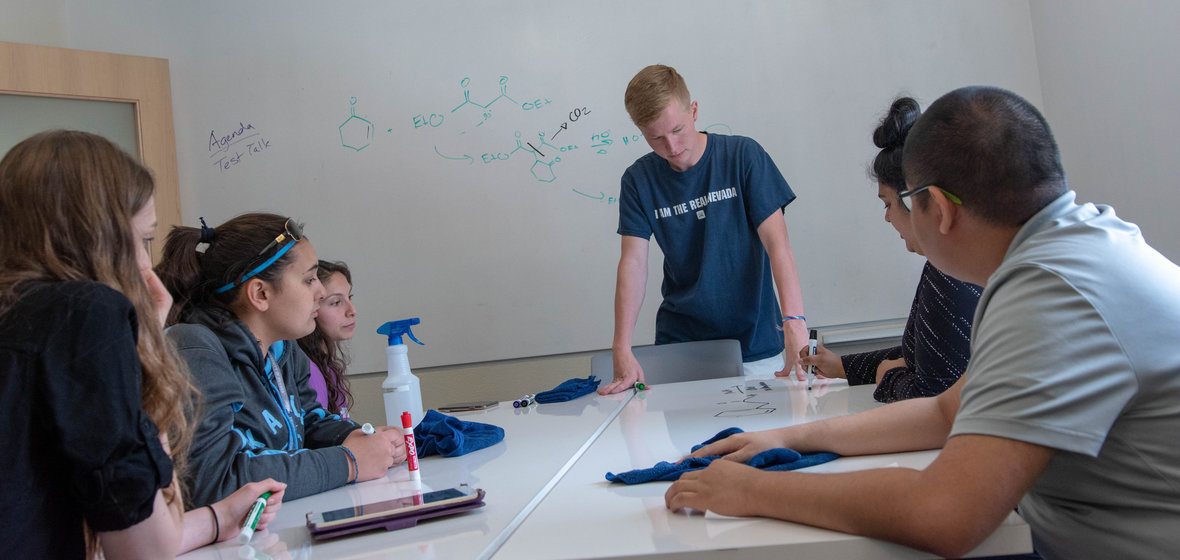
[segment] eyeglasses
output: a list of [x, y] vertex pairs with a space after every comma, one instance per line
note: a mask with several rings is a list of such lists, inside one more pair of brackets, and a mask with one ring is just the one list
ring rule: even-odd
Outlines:
[[[245, 267], [250, 271], [244, 274], [235, 281], [218, 288], [214, 293], [219, 294], [233, 289], [264, 270], [280, 258], [302, 238], [302, 229], [303, 225], [289, 218], [284, 223], [283, 232], [279, 234], [260, 251]], [[272, 256], [253, 269], [249, 268], [253, 263], [264, 256], [269, 250], [279, 245], [283, 246]]]
[[962, 205], [962, 201], [958, 197], [942, 188], [934, 185], [928, 185], [918, 189], [899, 192], [897, 199], [900, 206], [908, 212], [910, 209], [905, 200], [905, 199], [927, 190], [927, 189], [934, 188], [942, 192], [953, 204]]

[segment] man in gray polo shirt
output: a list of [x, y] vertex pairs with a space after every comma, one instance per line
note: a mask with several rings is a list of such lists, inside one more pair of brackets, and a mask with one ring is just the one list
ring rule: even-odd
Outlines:
[[936, 101], [912, 128], [903, 152], [912, 226], [926, 255], [936, 267], [961, 280], [986, 286], [976, 311], [969, 367], [957, 384], [939, 397], [901, 402], [857, 415], [770, 431], [734, 436], [694, 453], [741, 460], [772, 446], [852, 455], [943, 448], [938, 458], [925, 470], [892, 469], [825, 475], [757, 471], [731, 461], [716, 461], [706, 470], [687, 474], [666, 493], [668, 508], [689, 507], [726, 514], [776, 517], [889, 540], [949, 556], [964, 555], [986, 538], [1015, 506], [1031, 526], [1035, 550], [1046, 558], [1166, 558], [1180, 552], [1180, 325], [1180, 268], [1146, 244], [1137, 226], [1119, 219], [1108, 205], [1078, 204], [1066, 184], [1056, 144], [1046, 121], [1032, 105], [1015, 94], [995, 88], [973, 87], [954, 91]]

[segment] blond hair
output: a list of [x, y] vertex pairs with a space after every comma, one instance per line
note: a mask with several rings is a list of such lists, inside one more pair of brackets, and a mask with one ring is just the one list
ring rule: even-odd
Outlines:
[[[29, 281], [96, 281], [120, 292], [133, 304], [138, 318], [137, 348], [142, 372], [141, 406], [169, 442], [176, 480], [183, 478], [192, 431], [188, 418], [196, 392], [188, 373], [165, 338], [136, 258], [138, 242], [131, 226], [132, 217], [148, 204], [155, 187], [149, 171], [107, 139], [85, 132], [57, 130], [40, 133], [17, 144], [0, 162], [0, 317], [18, 301], [20, 284]], [[183, 512], [183, 490], [175, 483], [162, 490], [168, 505]], [[93, 534], [87, 534], [88, 555], [97, 553], [97, 542]]]
[[625, 107], [634, 124], [641, 127], [657, 120], [659, 116], [674, 100], [679, 102], [683, 108], [688, 109], [691, 103], [691, 97], [685, 82], [681, 75], [672, 67], [658, 64], [645, 67], [634, 76], [627, 86], [624, 99]]

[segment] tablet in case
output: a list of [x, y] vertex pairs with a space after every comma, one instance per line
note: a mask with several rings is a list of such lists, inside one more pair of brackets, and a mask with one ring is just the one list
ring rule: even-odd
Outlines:
[[[413, 527], [421, 520], [456, 514], [484, 506], [484, 490], [478, 489], [472, 494], [455, 496], [447, 493], [458, 493], [458, 489], [448, 489], [411, 496], [323, 513], [322, 516], [344, 516], [343, 518], [319, 523], [313, 522], [313, 513], [309, 512], [306, 518], [309, 531], [313, 539], [320, 540], [329, 539], [345, 535], [382, 528], [388, 531]], [[415, 503], [414, 498], [418, 498], [422, 501]], [[435, 505], [429, 502], [439, 500]]]

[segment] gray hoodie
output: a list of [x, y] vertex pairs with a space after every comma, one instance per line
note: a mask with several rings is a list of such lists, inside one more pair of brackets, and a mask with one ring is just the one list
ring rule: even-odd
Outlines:
[[[190, 507], [198, 507], [218, 501], [247, 483], [270, 477], [288, 484], [284, 500], [290, 500], [346, 485], [350, 459], [340, 444], [358, 426], [324, 410], [317, 402], [315, 391], [309, 384], [309, 360], [294, 341], [279, 341], [269, 348], [281, 372], [281, 383], [276, 383], [269, 363], [249, 329], [228, 312], [214, 309], [190, 309], [181, 316], [182, 322], [166, 330], [191, 371], [203, 403], [190, 451], [188, 473]], [[285, 387], [288, 405], [284, 408], [280, 395]]]

